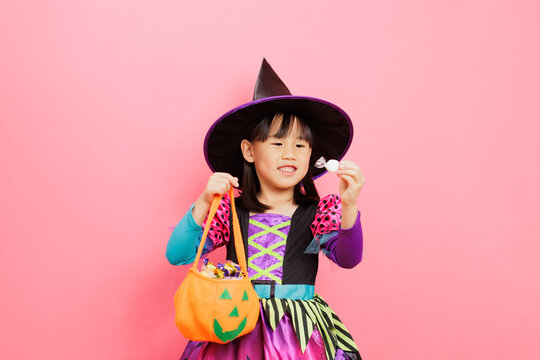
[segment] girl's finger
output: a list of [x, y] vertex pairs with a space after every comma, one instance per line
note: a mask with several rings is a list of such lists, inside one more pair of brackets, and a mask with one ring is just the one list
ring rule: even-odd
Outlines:
[[230, 189], [230, 187], [236, 185], [237, 183], [237, 181], [229, 179], [228, 177], [218, 177], [215, 179], [215, 183], [219, 184], [223, 184], [229, 187], [227, 188]]
[[342, 180], [347, 183], [347, 188], [344, 190], [350, 190], [352, 193], [357, 194], [359, 193], [361, 189], [361, 185], [356, 182], [353, 177], [352, 177], [348, 175], [342, 175]]
[[228, 183], [226, 183], [221, 186], [222, 191], [221, 194], [224, 195], [230, 190], [231, 185]]
[[231, 182], [229, 178], [225, 177], [218, 177], [215, 179], [216, 183], [223, 184], [229, 184]]
[[338, 176], [345, 175], [351, 176], [356, 182], [359, 182], [360, 180], [360, 175], [357, 169], [341, 169], [339, 170], [338, 171]]
[[355, 163], [354, 166], [348, 168], [338, 169], [338, 171], [341, 170], [352, 170], [356, 171], [359, 176], [359, 177], [363, 177], [362, 171]]
[[353, 177], [348, 175], [340, 175], [340, 178], [346, 182], [348, 186], [349, 187], [353, 185], [354, 185], [355, 182]]
[[227, 180], [231, 185], [235, 186], [239, 186], [238, 178], [231, 175], [232, 174], [226, 173], [220, 173], [223, 174], [223, 178]]
[[226, 183], [216, 183], [212, 191], [213, 193], [222, 195], [226, 194], [229, 190], [230, 188], [230, 184]]
[[353, 161], [349, 160], [341, 160], [339, 168], [342, 169], [359, 169], [358, 165], [356, 165]]

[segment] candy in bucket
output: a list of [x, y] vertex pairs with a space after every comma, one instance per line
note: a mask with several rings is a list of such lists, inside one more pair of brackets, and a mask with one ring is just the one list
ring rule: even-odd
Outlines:
[[201, 268], [200, 273], [211, 278], [217, 278], [230, 280], [231, 279], [242, 279], [246, 276], [239, 265], [229, 260], [228, 260], [223, 264], [218, 262], [217, 266], [208, 261], [210, 259], [204, 259], [203, 264]]

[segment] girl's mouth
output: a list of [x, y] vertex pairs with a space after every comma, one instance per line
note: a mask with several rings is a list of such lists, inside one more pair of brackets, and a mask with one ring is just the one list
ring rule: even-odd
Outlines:
[[296, 168], [292, 166], [282, 166], [284, 167], [279, 167], [278, 170], [283, 174], [287, 176], [291, 176], [295, 174]]

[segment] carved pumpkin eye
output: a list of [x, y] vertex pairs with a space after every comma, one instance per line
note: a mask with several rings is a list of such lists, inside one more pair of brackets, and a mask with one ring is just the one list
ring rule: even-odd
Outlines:
[[[219, 298], [220, 299], [225, 299], [232, 300], [232, 298], [230, 294], [227, 289], [226, 287], [223, 292]], [[244, 290], [244, 293], [241, 300], [244, 301], [248, 301], [249, 299], [247, 292], [247, 290]]]
[[228, 299], [232, 300], [232, 298], [227, 289], [226, 287], [223, 292], [219, 298], [220, 299]]

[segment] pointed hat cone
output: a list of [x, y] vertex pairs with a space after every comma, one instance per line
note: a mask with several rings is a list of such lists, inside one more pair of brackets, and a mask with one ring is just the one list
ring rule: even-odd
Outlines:
[[259, 72], [254, 91], [253, 100], [256, 100], [264, 98], [273, 96], [286, 95], [291, 95], [291, 93], [287, 87], [271, 67], [265, 58], [264, 58]]

